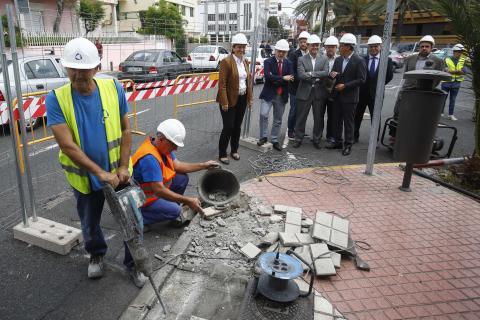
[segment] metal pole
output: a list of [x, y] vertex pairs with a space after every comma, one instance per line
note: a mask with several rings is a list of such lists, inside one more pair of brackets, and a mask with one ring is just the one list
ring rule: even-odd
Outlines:
[[403, 176], [402, 186], [398, 188], [402, 191], [407, 192], [411, 192], [410, 185], [413, 172], [413, 164], [411, 163], [407, 163], [405, 167], [404, 178]]
[[3, 25], [4, 24], [0, 23], [0, 47], [2, 72], [3, 76], [6, 101], [9, 114], [10, 124], [10, 134], [12, 142], [12, 147], [15, 158], [16, 173], [17, 179], [17, 185], [19, 193], [19, 198], [21, 206], [22, 214], [22, 218], [24, 227], [29, 227], [28, 219], [28, 215], [26, 209], [25, 202], [25, 196], [24, 192], [23, 187], [22, 177], [19, 164], [19, 155], [17, 152], [18, 148], [16, 138], [16, 133], [14, 129], [13, 122], [14, 117], [13, 108], [13, 100], [11, 94], [10, 80], [8, 71], [7, 56], [5, 50], [5, 46]]
[[[257, 22], [258, 4], [258, 0], [255, 0], [254, 9], [254, 22], [252, 46], [252, 52], [250, 64], [251, 82], [252, 89], [253, 91], [253, 86], [255, 82], [254, 78], [255, 76], [255, 71], [257, 52], [257, 38], [259, 27], [258, 29]], [[244, 138], [249, 136], [250, 125], [251, 111], [248, 107], [246, 113], [246, 121], [244, 121], [243, 136]]]
[[378, 131], [380, 127], [381, 113], [383, 105], [385, 86], [386, 73], [388, 64], [387, 64], [390, 45], [393, 25], [393, 19], [396, 1], [394, 0], [388, 0], [387, 5], [387, 9], [385, 17], [385, 22], [383, 36], [383, 44], [380, 56], [378, 77], [376, 90], [375, 105], [371, 128], [368, 148], [366, 169], [365, 174], [372, 175], [378, 136]]
[[[21, 131], [21, 139], [23, 146], [23, 157], [25, 165], [26, 176], [33, 221], [37, 221], [35, 198], [31, 171], [29, 163], [29, 159], [26, 128], [25, 125], [23, 107], [23, 101], [21, 89], [21, 84], [19, 71], [18, 56], [16, 45], [16, 37], [13, 16], [14, 18], [12, 5], [7, 4], [6, 8], [10, 40], [10, 44], [13, 66], [15, 85], [17, 100], [17, 104], [19, 115], [19, 124]], [[11, 118], [11, 123], [13, 118]]]

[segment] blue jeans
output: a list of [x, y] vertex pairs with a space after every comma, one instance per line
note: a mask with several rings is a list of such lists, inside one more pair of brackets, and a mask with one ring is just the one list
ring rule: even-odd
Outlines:
[[271, 142], [278, 142], [278, 136], [281, 130], [282, 120], [285, 108], [285, 103], [280, 95], [276, 95], [275, 98], [268, 102], [262, 99], [261, 101], [260, 118], [260, 138], [264, 138], [267, 137], [268, 125], [268, 121], [269, 113], [273, 105], [273, 122], [271, 132]]
[[296, 95], [290, 94], [290, 107], [288, 117], [288, 132], [293, 132], [295, 128], [296, 120], [296, 114], [297, 102]]
[[[174, 220], [180, 216], [181, 211], [181, 207], [178, 203], [160, 198], [148, 206], [141, 208], [144, 224], [147, 225], [157, 223], [163, 221], [170, 220]], [[173, 179], [170, 186], [170, 190], [178, 194], [182, 194], [183, 195], [185, 191], [188, 184], [189, 178], [187, 174], [177, 173]]]
[[[460, 82], [453, 82], [451, 83], [442, 83], [441, 89], [449, 94], [449, 115], [453, 115], [454, 111], [455, 104], [456, 98], [460, 89]], [[442, 112], [443, 114], [443, 110], [442, 108]]]
[[[74, 189], [74, 195], [77, 201], [77, 210], [81, 225], [85, 245], [85, 249], [91, 256], [104, 256], [107, 251], [107, 245], [102, 231], [100, 226], [101, 218], [105, 200], [103, 190], [93, 191], [89, 194], [83, 194]], [[134, 265], [133, 260], [127, 246], [125, 244], [125, 252], [124, 265], [130, 268]]]

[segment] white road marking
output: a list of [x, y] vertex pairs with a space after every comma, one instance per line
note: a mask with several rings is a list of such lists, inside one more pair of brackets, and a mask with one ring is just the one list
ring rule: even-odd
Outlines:
[[282, 148], [286, 148], [288, 145], [289, 141], [288, 134], [285, 134], [285, 138], [284, 139]]
[[389, 85], [385, 86], [385, 89], [388, 90], [393, 90], [400, 87], [401, 86], [392, 86]]
[[[137, 117], [140, 113], [141, 114], [150, 110], [148, 107], [147, 109], [140, 111], [137, 112]], [[129, 114], [128, 117], [128, 118], [132, 118], [133, 116], [133, 114]]]
[[288, 158], [293, 160], [297, 160], [296, 159], [295, 155], [287, 151], [286, 153]]
[[54, 149], [58, 148], [58, 144], [56, 143], [54, 144], [53, 144], [35, 151], [29, 153], [30, 158], [31, 157], [42, 153]]

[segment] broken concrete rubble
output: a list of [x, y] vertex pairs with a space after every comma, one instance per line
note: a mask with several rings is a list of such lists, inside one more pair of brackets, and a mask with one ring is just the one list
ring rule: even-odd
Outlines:
[[280, 214], [285, 214], [289, 211], [292, 212], [296, 212], [302, 214], [303, 211], [302, 208], [296, 207], [292, 207], [284, 205], [280, 205], [276, 204], [273, 209], [275, 213]]

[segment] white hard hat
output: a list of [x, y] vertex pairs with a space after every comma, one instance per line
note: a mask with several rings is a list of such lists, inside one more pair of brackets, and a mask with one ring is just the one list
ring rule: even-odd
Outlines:
[[231, 44], [233, 45], [236, 44], [247, 45], [248, 43], [248, 41], [246, 37], [243, 33], [239, 33], [235, 35], [232, 38]]
[[325, 41], [324, 45], [327, 46], [337, 46], [337, 47], [339, 46], [339, 42], [337, 38], [334, 36], [329, 36]]
[[455, 51], [464, 51], [465, 49], [465, 47], [461, 44], [457, 44], [453, 46], [452, 50]]
[[184, 140], [186, 135], [186, 131], [184, 126], [179, 120], [175, 119], [167, 119], [159, 124], [157, 128], [157, 132], [163, 134], [165, 138], [179, 147], [184, 147]]
[[64, 49], [63, 56], [61, 59], [61, 63], [63, 67], [67, 68], [80, 69], [92, 69], [97, 67], [100, 63], [100, 59], [97, 48], [92, 42], [85, 38], [80, 37], [71, 40], [66, 44]]
[[357, 41], [356, 36], [350, 33], [345, 33], [341, 38], [339, 42], [342, 43], [347, 44], [356, 45]]
[[426, 35], [420, 39], [419, 43], [422, 42], [428, 42], [432, 44], [432, 48], [435, 44], [435, 41], [433, 37], [430, 35]]
[[285, 51], [289, 51], [290, 48], [288, 43], [287, 40], [283, 39], [279, 39], [275, 45], [275, 50]]
[[310, 35], [307, 31], [303, 31], [299, 34], [298, 39], [303, 39], [301, 38], [307, 39], [311, 36]]
[[307, 44], [313, 44], [317, 43], [320, 44], [320, 39], [317, 35], [313, 34], [311, 35], [310, 36], [307, 41]]
[[368, 40], [367, 44], [369, 45], [378, 44], [382, 44], [382, 39], [377, 35], [372, 35]]

